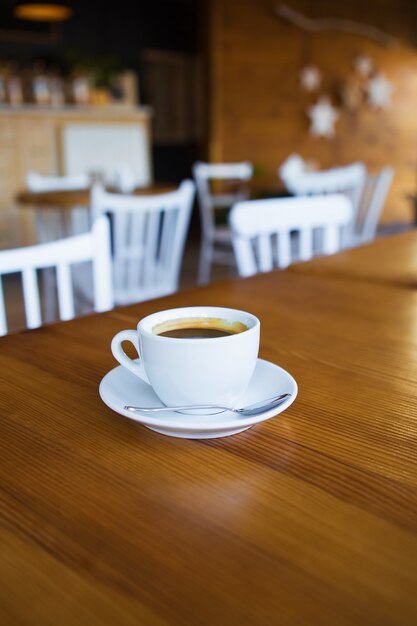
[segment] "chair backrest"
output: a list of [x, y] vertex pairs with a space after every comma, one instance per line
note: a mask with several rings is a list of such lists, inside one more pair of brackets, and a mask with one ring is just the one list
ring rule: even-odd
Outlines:
[[45, 176], [33, 171], [29, 171], [26, 176], [26, 183], [29, 191], [36, 192], [59, 191], [63, 191], [85, 189], [90, 186], [90, 179], [88, 175], [66, 176]]
[[354, 212], [351, 224], [346, 230], [344, 234], [344, 245], [348, 246], [354, 244], [354, 231], [367, 174], [366, 167], [362, 162], [356, 162], [349, 165], [320, 171], [303, 171], [294, 169], [291, 175], [287, 176], [285, 183], [289, 191], [295, 196], [316, 195], [343, 193], [351, 200]]
[[5, 274], [22, 273], [23, 296], [28, 329], [41, 326], [41, 308], [37, 278], [37, 270], [52, 267], [56, 268], [59, 315], [61, 320], [67, 320], [73, 318], [75, 313], [71, 273], [71, 265], [79, 262], [92, 261], [93, 266], [94, 300], [94, 310], [99, 311], [109, 310], [113, 305], [111, 276], [110, 237], [109, 219], [104, 216], [94, 222], [92, 230], [88, 233], [55, 241], [22, 248], [0, 251], [0, 335], [5, 335], [7, 331], [7, 324], [1, 276]]
[[217, 163], [213, 164], [201, 162], [196, 162], [193, 167], [193, 174], [196, 186], [202, 226], [203, 236], [208, 237], [214, 232], [215, 226], [215, 221], [214, 212], [216, 209], [229, 208], [236, 202], [247, 198], [247, 194], [246, 190], [239, 190], [233, 193], [212, 193], [210, 182], [215, 180], [222, 181], [246, 181], [250, 180], [253, 174], [253, 167], [251, 163], [246, 161], [235, 163]]
[[390, 187], [393, 179], [394, 171], [392, 167], [386, 166], [379, 173], [368, 175], [364, 185], [356, 220], [354, 237], [356, 244], [363, 244], [373, 240], [376, 234], [379, 219]]
[[186, 237], [196, 188], [191, 180], [182, 181], [178, 191], [156, 195], [148, 195], [144, 196], [119, 194], [106, 192], [100, 184], [93, 185], [91, 204], [93, 215], [108, 213], [112, 216], [113, 271], [115, 299], [119, 303], [125, 303], [153, 298], [175, 292], [178, 287], [179, 275]]
[[284, 183], [288, 190], [291, 185], [291, 181], [295, 180], [301, 176], [307, 170], [305, 161], [300, 155], [296, 154], [292, 154], [286, 159], [278, 169], [278, 175]]
[[[341, 230], [352, 221], [353, 210], [351, 201], [342, 194], [294, 198], [283, 198], [248, 201], [237, 203], [233, 208], [230, 215], [230, 223], [233, 235], [233, 243], [239, 275], [248, 276], [261, 272], [270, 271], [274, 267], [285, 268], [296, 260], [308, 261], [315, 253], [331, 254], [336, 253], [341, 248]], [[321, 249], [315, 249], [317, 241], [316, 232], [321, 235]], [[299, 233], [295, 241], [292, 233]], [[296, 243], [299, 250], [293, 250]]]
[[366, 166], [361, 162], [357, 162], [346, 166], [317, 171], [301, 171], [291, 176], [287, 176], [287, 182], [288, 190], [295, 195], [311, 195], [316, 194], [339, 193], [360, 186], [364, 183], [366, 175]]

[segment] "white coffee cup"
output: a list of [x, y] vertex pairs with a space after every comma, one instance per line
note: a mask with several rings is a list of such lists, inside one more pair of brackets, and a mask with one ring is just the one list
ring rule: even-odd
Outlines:
[[[259, 351], [260, 321], [253, 315], [243, 311], [228, 308], [203, 306], [181, 308], [166, 310], [149, 315], [139, 322], [136, 330], [124, 330], [115, 335], [111, 344], [112, 353], [119, 363], [141, 379], [150, 384], [162, 402], [168, 406], [203, 404], [222, 404], [233, 407], [246, 389], [254, 372]], [[241, 322], [248, 330], [227, 336], [211, 338], [173, 338], [159, 335], [152, 331], [157, 325], [170, 321], [191, 318], [219, 318], [230, 323]], [[128, 357], [121, 346], [124, 341], [130, 341], [135, 347], [140, 358], [136, 361]]]

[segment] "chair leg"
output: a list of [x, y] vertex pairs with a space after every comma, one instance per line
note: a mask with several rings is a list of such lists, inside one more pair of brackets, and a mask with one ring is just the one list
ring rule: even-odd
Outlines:
[[213, 247], [211, 242], [205, 241], [203, 240], [201, 244], [199, 263], [198, 276], [198, 284], [202, 285], [207, 284], [210, 280], [211, 268], [213, 252]]
[[43, 212], [41, 208], [36, 208], [35, 211], [36, 230], [37, 242], [40, 243], [44, 243], [51, 240], [50, 234], [48, 232], [48, 225], [46, 222], [46, 217]]
[[66, 226], [68, 230], [68, 235], [74, 235], [83, 233], [88, 232], [91, 228], [90, 220], [89, 209], [85, 207], [74, 207], [70, 213], [70, 219]]

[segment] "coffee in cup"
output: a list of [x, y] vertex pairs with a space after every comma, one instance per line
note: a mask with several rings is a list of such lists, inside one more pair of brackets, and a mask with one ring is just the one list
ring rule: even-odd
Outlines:
[[232, 322], [221, 318], [199, 317], [194, 318], [182, 318], [171, 320], [157, 324], [152, 330], [153, 333], [162, 337], [179, 338], [192, 338], [196, 339], [205, 338], [215, 338], [228, 336], [246, 331], [249, 328], [241, 322], [237, 321]]
[[[244, 311], [219, 307], [188, 307], [157, 312], [146, 317], [139, 322], [136, 330], [121, 331], [113, 338], [111, 348], [116, 359], [132, 373], [151, 385], [162, 402], [168, 406], [202, 404], [221, 404], [233, 407], [247, 388], [255, 368], [259, 349], [260, 323], [255, 316]], [[122, 347], [123, 341], [131, 341], [139, 354], [139, 361], [128, 358]]]

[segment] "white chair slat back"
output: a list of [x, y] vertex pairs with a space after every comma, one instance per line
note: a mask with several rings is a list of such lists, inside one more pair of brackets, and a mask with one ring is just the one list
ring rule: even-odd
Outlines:
[[358, 211], [358, 216], [356, 221], [355, 236], [357, 244], [363, 244], [372, 241], [375, 237], [377, 231], [378, 223], [383, 208], [394, 176], [394, 171], [392, 167], [386, 166], [377, 174], [368, 175], [366, 179]]
[[22, 271], [22, 282], [26, 320], [28, 328], [32, 329], [41, 326], [41, 311], [36, 268], [25, 266]]
[[57, 282], [58, 298], [60, 319], [64, 320], [68, 320], [73, 318], [75, 314], [74, 307], [74, 302], [70, 267], [68, 263], [60, 263], [57, 267]]
[[[93, 261], [94, 293], [94, 310], [99, 311], [109, 310], [113, 305], [113, 300], [110, 270], [110, 233], [108, 219], [103, 216], [95, 222], [91, 232], [55, 241], [22, 248], [0, 251], [0, 276], [12, 273], [21, 273], [27, 327], [32, 328], [38, 327], [42, 324], [40, 300], [37, 277], [37, 270], [56, 267], [58, 296], [60, 319], [64, 320], [71, 319], [74, 315], [74, 300], [73, 296], [70, 266], [75, 263], [86, 261]], [[0, 335], [7, 334], [7, 324], [4, 306], [3, 290], [1, 288], [0, 297]]]
[[362, 187], [365, 181], [366, 175], [366, 166], [361, 162], [357, 162], [346, 166], [334, 168], [328, 170], [314, 171], [301, 171], [293, 175], [286, 178], [285, 183], [289, 191], [295, 195], [307, 195], [337, 193], [351, 193], [355, 190]]
[[301, 261], [306, 261], [312, 258], [313, 254], [313, 234], [312, 229], [307, 226], [304, 227], [300, 226], [299, 232], [300, 236], [299, 241], [299, 249], [300, 247], [299, 255]]
[[216, 210], [224, 208], [229, 208], [236, 202], [247, 199], [248, 195], [245, 189], [238, 189], [233, 193], [214, 192], [211, 187], [211, 181], [229, 181], [244, 182], [250, 180], [253, 174], [253, 166], [249, 161], [233, 163], [212, 163], [196, 162], [193, 167], [193, 176], [196, 184], [201, 226], [202, 238], [198, 277], [199, 283], [207, 283], [210, 277], [211, 263], [216, 262], [225, 263], [224, 247], [231, 246], [231, 237], [227, 227], [216, 225]]
[[[283, 269], [296, 260], [309, 260], [316, 253], [314, 234], [321, 231], [323, 243], [319, 253], [328, 254], [336, 252], [341, 248], [341, 236], [343, 227], [349, 224], [352, 218], [353, 210], [350, 200], [340, 193], [332, 195], [294, 198], [283, 198], [240, 202], [233, 207], [230, 217], [236, 261], [240, 275], [245, 276], [253, 275], [259, 271], [270, 271], [274, 265]], [[291, 238], [292, 233], [298, 234], [298, 253], [295, 258]], [[273, 252], [273, 240], [276, 240], [275, 256]]]
[[324, 229], [323, 242], [323, 253], [327, 255], [335, 254], [339, 251], [340, 247], [340, 230], [337, 225], [330, 224]]
[[291, 236], [289, 231], [285, 230], [282, 230], [277, 233], [276, 244], [277, 266], [281, 268], [287, 268], [291, 263]]
[[123, 303], [144, 300], [175, 292], [178, 287], [179, 274], [195, 191], [194, 182], [187, 180], [182, 182], [177, 191], [151, 196], [125, 195], [106, 192], [99, 184], [93, 186], [91, 202], [93, 216], [107, 213], [111, 215], [113, 224], [113, 275], [116, 302]]
[[196, 185], [199, 204], [203, 220], [212, 223], [212, 217], [211, 213], [217, 208], [230, 207], [233, 203], [242, 198], [233, 193], [228, 194], [220, 193], [212, 193], [210, 186], [210, 181], [214, 180], [237, 181], [247, 181], [251, 179], [253, 172], [252, 164], [248, 162], [228, 163], [219, 163], [215, 164], [200, 162], [196, 162], [193, 167], [193, 174]]
[[264, 234], [258, 235], [258, 249], [259, 267], [262, 272], [266, 272], [273, 269], [273, 261], [271, 239], [268, 235]]
[[278, 170], [278, 174], [283, 181], [289, 192], [296, 196], [333, 194], [342, 193], [351, 200], [353, 209], [352, 221], [344, 233], [344, 245], [353, 245], [355, 228], [358, 218], [361, 200], [367, 177], [367, 172], [365, 164], [359, 161], [346, 166], [317, 171], [308, 171], [300, 165], [302, 159], [297, 155], [292, 155]]
[[0, 277], [0, 336], [7, 334], [7, 322], [5, 304], [3, 286], [1, 276]]

